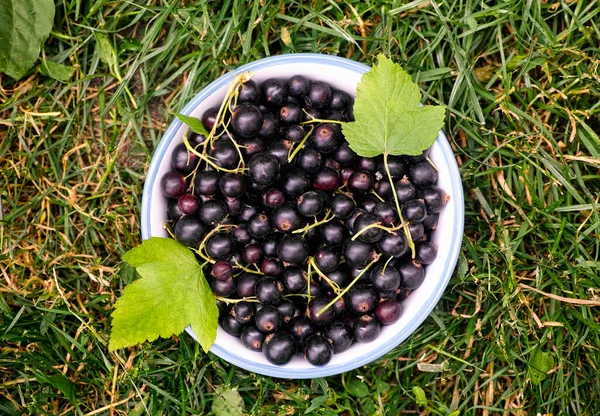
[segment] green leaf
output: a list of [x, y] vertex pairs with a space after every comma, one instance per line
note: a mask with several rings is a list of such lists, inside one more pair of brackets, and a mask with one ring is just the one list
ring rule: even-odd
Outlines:
[[190, 323], [205, 352], [210, 349], [216, 337], [218, 314], [216, 299], [205, 278], [202, 269], [189, 249], [171, 238], [151, 238], [124, 255], [122, 259], [135, 268], [142, 278], [130, 284], [124, 289], [123, 294], [117, 301], [112, 315], [112, 326], [109, 347], [110, 351], [148, 341], [152, 341], [160, 337], [166, 338], [181, 333]]
[[45, 76], [47, 76], [61, 82], [67, 82], [72, 76], [75, 70], [75, 68], [71, 66], [67, 66], [50, 61], [42, 60], [42, 63], [40, 67], [40, 72]]
[[110, 72], [117, 80], [122, 81], [122, 78], [120, 74], [118, 60], [117, 55], [109, 38], [106, 34], [100, 32], [96, 32], [95, 35], [98, 46], [100, 50], [100, 57], [101, 61], [108, 65]]
[[244, 403], [242, 398], [236, 388], [215, 393], [215, 397], [213, 401], [211, 411], [217, 416], [239, 416], [243, 415], [244, 407]]
[[427, 399], [426, 395], [424, 391], [421, 387], [417, 386], [413, 386], [413, 394], [415, 395], [416, 403], [417, 405], [422, 406], [426, 406], [427, 404]]
[[547, 372], [553, 368], [555, 364], [554, 358], [549, 352], [544, 352], [538, 347], [531, 356], [528, 364], [529, 368], [529, 376], [532, 382], [532, 384], [537, 385], [547, 377]]
[[39, 56], [41, 47], [48, 36], [52, 28], [55, 10], [54, 0], [0, 0], [0, 70], [15, 79], [21, 79], [33, 65]]
[[205, 136], [209, 136], [209, 132], [204, 128], [200, 119], [193, 117], [184, 115], [179, 113], [175, 113], [176, 117], [182, 122], [192, 129], [193, 132], [197, 134], [201, 134]]
[[64, 396], [72, 403], [76, 403], [76, 389], [75, 384], [61, 373], [56, 375], [48, 376], [40, 372], [35, 372], [36, 379], [41, 383], [48, 384], [61, 391]]
[[354, 106], [355, 121], [343, 124], [342, 129], [351, 148], [359, 155], [365, 157], [374, 157], [382, 154], [399, 155], [419, 155], [433, 144], [443, 124], [445, 112], [445, 106], [420, 106], [421, 95], [418, 86], [400, 66], [381, 54], [378, 57], [378, 64], [363, 76], [357, 87], [357, 94]]
[[358, 398], [362, 398], [367, 396], [369, 393], [369, 389], [367, 385], [358, 379], [351, 379], [347, 384], [347, 388], [350, 393], [354, 396]]
[[311, 400], [311, 404], [306, 410], [303, 414], [308, 414], [316, 410], [321, 409], [321, 408], [326, 401], [327, 401], [328, 397], [327, 395], [322, 395]]

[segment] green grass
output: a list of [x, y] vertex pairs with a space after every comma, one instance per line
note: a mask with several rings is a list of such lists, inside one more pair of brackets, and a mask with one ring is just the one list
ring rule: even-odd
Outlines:
[[[44, 77], [35, 69], [18, 83], [2, 75], [0, 99], [0, 415], [109, 414], [208, 414], [217, 394], [237, 387], [249, 414], [333, 414], [358, 415], [411, 413], [432, 414], [600, 414], [600, 137], [600, 50], [600, 3], [585, 0], [527, 1], [332, 1], [148, 1], [66, 0], [58, 2], [53, 32], [43, 48], [46, 58], [77, 67], [74, 78], [66, 85]], [[448, 105], [446, 129], [462, 172], [466, 204], [465, 235], [459, 262], [441, 302], [415, 334], [379, 361], [343, 375], [309, 381], [283, 380], [251, 374], [201, 351], [187, 335], [109, 354], [107, 345], [111, 308], [125, 284], [135, 277], [120, 264], [120, 255], [140, 242], [139, 217], [143, 179], [152, 154], [173, 114], [215, 77], [241, 64], [270, 55], [295, 52], [317, 52], [342, 56], [370, 64], [381, 51], [404, 65], [420, 83], [427, 102]], [[554, 357], [554, 366], [539, 384], [532, 383], [531, 359], [538, 350]], [[564, 298], [596, 301], [596, 306], [581, 305]], [[98, 46], [103, 33], [113, 49]], [[426, 402], [416, 401], [422, 388]]]

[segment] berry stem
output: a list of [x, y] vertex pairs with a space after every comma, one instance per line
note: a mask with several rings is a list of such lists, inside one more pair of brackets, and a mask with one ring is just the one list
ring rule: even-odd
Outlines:
[[[312, 118], [309, 120], [307, 120], [300, 123], [302, 125], [310, 124], [315, 123], [324, 123], [339, 124], [341, 125], [346, 123], [346, 122], [338, 120], [332, 120], [322, 119]], [[303, 111], [306, 113], [305, 109]]]
[[338, 295], [341, 290], [341, 288], [321, 271], [317, 265], [314, 259], [314, 257], [310, 257], [309, 262], [309, 263], [314, 269], [320, 277], [326, 281], [334, 291]]
[[311, 126], [310, 130], [309, 131], [304, 137], [291, 154], [290, 155], [288, 151], [288, 162], [291, 162], [300, 150], [304, 148], [305, 143], [308, 139], [312, 133], [314, 129], [315, 128]]
[[368, 225], [355, 234], [350, 240], [354, 241], [362, 234], [370, 229], [374, 228], [378, 228], [384, 230], [389, 233], [392, 233], [399, 228], [395, 228], [397, 227], [392, 228], [384, 226], [379, 222]]
[[356, 282], [367, 272], [372, 265], [378, 261], [378, 259], [374, 259], [359, 273], [351, 283], [338, 294], [335, 298], [319, 311], [316, 315], [318, 317], [325, 311], [332, 306], [351, 289]]
[[264, 273], [263, 272], [259, 270], [255, 270], [247, 268], [243, 266], [236, 260], [235, 263], [237, 264], [233, 267], [236, 269], [239, 269], [243, 271], [248, 273], [255, 274], [264, 275]]
[[238, 299], [232, 299], [219, 296], [215, 296], [217, 300], [224, 302], [228, 304], [233, 304], [238, 303], [243, 301], [250, 302], [259, 302], [257, 298], [258, 297], [249, 297]]
[[323, 219], [312, 224], [310, 224], [300, 229], [292, 231], [292, 234], [296, 234], [305, 233], [310, 229], [317, 227], [321, 225], [330, 221], [336, 217], [334, 216], [328, 217], [331, 212], [330, 210], [327, 210], [324, 218]]
[[307, 274], [307, 303], [310, 303], [311, 299], [311, 279], [311, 264], [309, 261], [308, 265]]
[[411, 250], [412, 258], [414, 259], [416, 255], [415, 250], [415, 246], [410, 233], [410, 230], [402, 215], [400, 205], [391, 173], [389, 169], [388, 160], [388, 154], [386, 151], [384, 154], [384, 164], [387, 175], [390, 182], [398, 214], [400, 221], [400, 226], [404, 228], [404, 232], [407, 239], [408, 244]]

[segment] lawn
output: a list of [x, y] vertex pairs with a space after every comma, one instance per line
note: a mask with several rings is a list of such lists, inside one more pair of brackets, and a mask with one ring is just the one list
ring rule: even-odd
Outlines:
[[[208, 414], [226, 399], [241, 396], [247, 414], [395, 415], [416, 413], [438, 415], [547, 414], [600, 415], [600, 121], [600, 2], [583, 0], [415, 1], [280, 1], [64, 0], [57, 3], [53, 30], [42, 51], [46, 59], [75, 67], [75, 73], [65, 84], [43, 76], [37, 65], [20, 81], [1, 75], [0, 104], [0, 415], [122, 414]], [[403, 65], [420, 85], [426, 103], [444, 103], [448, 109], [446, 131], [462, 173], [466, 211], [464, 240], [459, 262], [443, 298], [425, 323], [405, 342], [376, 362], [339, 376], [305, 381], [276, 379], [249, 373], [206, 353], [186, 334], [109, 354], [107, 346], [112, 306], [134, 273], [119, 261], [124, 252], [140, 243], [139, 221], [143, 180], [155, 147], [176, 112], [208, 83], [237, 66], [269, 55], [309, 51], [341, 56], [369, 64], [382, 52]]]

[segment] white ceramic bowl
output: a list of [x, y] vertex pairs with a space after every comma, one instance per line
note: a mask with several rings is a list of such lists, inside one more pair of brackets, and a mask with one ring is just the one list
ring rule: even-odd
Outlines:
[[[285, 378], [313, 378], [333, 375], [348, 371], [372, 362], [398, 345], [418, 328], [438, 302], [446, 287], [456, 264], [462, 240], [464, 217], [464, 201], [459, 171], [452, 151], [444, 134], [441, 130], [431, 150], [430, 158], [440, 170], [438, 186], [452, 197], [440, 214], [438, 230], [434, 234], [433, 240], [439, 247], [437, 259], [426, 268], [426, 277], [422, 285], [403, 302], [404, 311], [399, 321], [390, 326], [383, 327], [380, 336], [372, 343], [356, 343], [346, 352], [334, 355], [330, 363], [322, 367], [314, 367], [299, 355], [286, 365], [278, 366], [269, 363], [262, 353], [247, 350], [239, 340], [229, 335], [219, 328], [216, 340], [210, 351], [230, 363], [250, 371], [266, 375]], [[183, 114], [200, 117], [207, 108], [220, 104], [234, 76], [250, 70], [254, 75], [253, 79], [259, 83], [271, 77], [285, 79], [296, 74], [323, 81], [354, 96], [356, 87], [363, 73], [369, 70], [368, 66], [342, 58], [316, 54], [288, 54], [259, 60], [240, 67], [231, 73], [222, 76], [203, 89], [183, 110]], [[142, 206], [142, 238], [147, 239], [152, 236], [167, 237], [162, 227], [167, 218], [167, 202], [160, 191], [160, 177], [170, 169], [170, 156], [174, 147], [181, 142], [188, 128], [175, 118], [168, 128], [154, 154], [145, 182]], [[196, 338], [190, 327], [187, 331], [195, 340]]]

